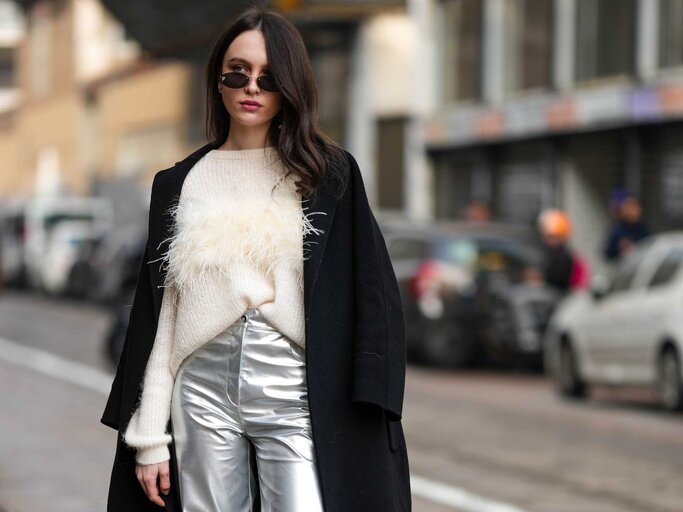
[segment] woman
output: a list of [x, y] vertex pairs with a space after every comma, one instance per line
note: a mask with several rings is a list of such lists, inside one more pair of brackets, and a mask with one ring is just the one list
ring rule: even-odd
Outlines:
[[356, 160], [323, 135], [317, 126], [317, 90], [301, 35], [291, 23], [273, 11], [252, 7], [235, 20], [218, 39], [207, 64], [207, 126], [211, 142], [155, 176], [152, 188], [148, 236], [124, 348], [101, 422], [120, 431], [108, 498], [108, 511], [132, 512], [165, 508], [178, 511], [398, 511], [411, 509], [408, 461], [401, 422], [405, 372], [405, 336], [400, 294], [382, 236], [369, 206]]

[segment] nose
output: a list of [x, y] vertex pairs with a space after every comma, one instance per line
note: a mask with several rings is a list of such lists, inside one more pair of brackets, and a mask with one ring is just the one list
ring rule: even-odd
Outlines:
[[248, 81], [245, 87], [246, 91], [251, 94], [254, 94], [260, 91], [260, 90], [257, 83], [257, 77], [252, 77], [250, 76]]

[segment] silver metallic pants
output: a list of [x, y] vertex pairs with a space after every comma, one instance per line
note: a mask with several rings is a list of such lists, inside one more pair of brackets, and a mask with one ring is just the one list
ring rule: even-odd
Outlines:
[[323, 512], [310, 424], [304, 349], [293, 343], [268, 323], [258, 309], [249, 309], [238, 321], [187, 357], [178, 370], [173, 390], [171, 410], [179, 480], [179, 492], [184, 512], [251, 512], [259, 483], [262, 512]]

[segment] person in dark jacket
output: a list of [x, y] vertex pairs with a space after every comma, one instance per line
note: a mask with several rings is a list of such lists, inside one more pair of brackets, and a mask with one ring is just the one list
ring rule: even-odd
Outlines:
[[[395, 512], [411, 510], [409, 466], [401, 422], [405, 376], [405, 326], [399, 289], [384, 240], [368, 202], [359, 167], [353, 156], [328, 139], [317, 127], [317, 91], [301, 36], [291, 23], [273, 11], [252, 7], [236, 19], [217, 40], [207, 67], [208, 121], [211, 141], [173, 166], [157, 173], [152, 184], [147, 244], [140, 268], [125, 342], [101, 422], [119, 432], [108, 497], [108, 512], [158, 511], [158, 505], [175, 512], [234, 510]], [[259, 186], [282, 166], [286, 171], [272, 188], [281, 209], [275, 210]], [[208, 204], [209, 197], [225, 186], [229, 199]], [[301, 199], [299, 217], [296, 201], [290, 201], [295, 192]]]
[[636, 243], [650, 235], [650, 231], [646, 224], [642, 221], [642, 209], [639, 199], [629, 193], [623, 197], [615, 207], [616, 220], [609, 234], [604, 251], [605, 257], [610, 261], [616, 261], [626, 254], [630, 253], [634, 248]]

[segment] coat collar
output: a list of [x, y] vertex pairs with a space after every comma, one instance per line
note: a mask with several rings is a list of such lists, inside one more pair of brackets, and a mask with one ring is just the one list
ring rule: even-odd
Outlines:
[[[208, 143], [174, 165], [163, 175], [163, 184], [156, 193], [152, 207], [156, 210], [149, 214], [155, 225], [150, 225], [148, 250], [150, 262], [158, 261], [165, 250], [163, 242], [171, 237], [173, 228], [173, 219], [160, 221], [167, 218], [166, 210], [179, 199], [184, 181], [192, 167], [209, 151], [217, 148], [218, 144]], [[315, 284], [332, 223], [337, 201], [335, 196], [323, 183], [314, 194], [301, 202], [305, 213], [317, 212], [310, 219], [318, 234], [307, 232], [302, 241], [302, 251], [305, 247], [305, 256], [303, 268], [304, 278], [304, 296], [305, 316], [307, 321], [311, 295]], [[151, 275], [153, 298], [156, 318], [159, 318], [163, 292], [164, 271], [158, 265], [152, 265]]]

